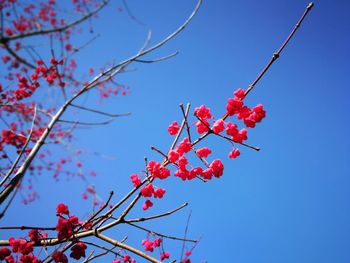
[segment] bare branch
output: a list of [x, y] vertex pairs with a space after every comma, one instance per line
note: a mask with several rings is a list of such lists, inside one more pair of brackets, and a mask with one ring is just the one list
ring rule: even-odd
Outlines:
[[9, 43], [4, 43], [3, 45], [4, 47], [9, 53], [10, 54], [17, 60], [21, 63], [27, 66], [32, 69], [35, 69], [35, 65], [34, 65], [30, 63], [26, 60], [18, 55], [8, 44]]
[[72, 121], [59, 119], [58, 122], [74, 124], [75, 125], [80, 125], [93, 126], [106, 125], [112, 122], [113, 122], [114, 119], [112, 119], [102, 122], [88, 122]]
[[124, 222], [129, 223], [137, 222], [141, 222], [149, 220], [153, 220], [154, 219], [163, 217], [168, 216], [182, 209], [188, 205], [188, 203], [186, 202], [180, 206], [170, 211], [160, 214], [148, 217], [138, 218], [134, 219], [124, 220]]
[[295, 33], [300, 26], [304, 19], [307, 15], [314, 5], [311, 1], [307, 7], [302, 16], [297, 23], [294, 28], [289, 35], [285, 41], [277, 51], [277, 52], [274, 53], [271, 59], [264, 68], [258, 76], [253, 82], [254, 83], [250, 84], [248, 88], [245, 92], [245, 96], [247, 96], [250, 92], [264, 75], [273, 63], [279, 58], [280, 54], [287, 45], [292, 38]]
[[71, 104], [72, 107], [75, 107], [83, 110], [88, 111], [99, 114], [111, 117], [119, 117], [128, 116], [132, 114], [130, 113], [126, 113], [116, 114], [108, 113], [93, 109], [81, 106], [75, 104]]
[[162, 234], [162, 233], [151, 230], [148, 229], [137, 225], [132, 223], [126, 223], [136, 228], [140, 229], [149, 233], [153, 235], [154, 235], [165, 238], [169, 239], [178, 240], [186, 242], [190, 242], [195, 243], [198, 241], [196, 240], [195, 240], [183, 238], [176, 237], [168, 235]]
[[129, 7], [127, 4], [126, 0], [122, 0], [122, 2], [126, 11], [127, 11], [127, 13], [130, 17], [133, 20], [140, 25], [145, 26], [145, 24], [138, 19], [136, 19], [138, 18], [134, 16]]
[[[185, 125], [186, 125], [187, 121], [188, 113], [189, 115], [190, 104], [188, 103], [186, 107], [185, 114], [183, 115], [185, 115], [180, 127], [180, 128], [171, 146], [170, 147], [169, 151], [174, 149], [179, 139]], [[181, 106], [183, 104], [180, 104], [180, 108]]]
[[167, 60], [174, 57], [180, 53], [177, 51], [173, 53], [166, 56], [151, 60], [146, 60], [138, 59], [134, 60], [137, 62], [144, 63], [153, 63], [160, 62], [166, 60]]
[[183, 104], [180, 104], [181, 111], [183, 115], [184, 120], [186, 125], [186, 128], [188, 136], [190, 142], [192, 142], [191, 137], [190, 128], [187, 120], [188, 114], [186, 114], [186, 112], [184, 108]]
[[4, 227], [0, 227], [0, 230], [30, 230], [34, 229], [39, 230], [51, 230], [53, 231], [57, 228], [53, 227], [46, 227], [30, 226], [2, 226]]
[[[184, 239], [186, 239], [189, 225], [190, 220], [192, 212], [191, 210], [188, 216], [186, 226], [185, 228]], [[181, 254], [180, 262], [182, 262], [182, 258], [184, 253], [185, 246], [185, 242], [183, 242]]]
[[109, 248], [96, 244], [92, 242], [84, 241], [84, 243], [89, 245], [94, 246], [103, 250], [105, 250], [99, 254], [93, 255], [93, 253], [82, 262], [85, 263], [86, 263], [91, 261], [97, 258], [105, 255], [109, 253], [111, 253], [117, 256], [121, 256], [122, 255], [117, 252], [114, 252], [113, 250], [116, 246]]

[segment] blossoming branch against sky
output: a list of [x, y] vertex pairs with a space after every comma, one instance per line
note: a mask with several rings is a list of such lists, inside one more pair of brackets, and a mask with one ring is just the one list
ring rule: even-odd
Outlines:
[[[112, 253], [94, 262], [111, 262], [115, 260], [144, 262], [140, 254], [130, 252], [128, 244], [134, 245], [137, 249], [165, 262], [172, 262], [167, 258], [195, 262], [349, 262], [350, 210], [349, 203], [350, 193], [349, 162], [350, 134], [347, 79], [350, 73], [349, 61], [350, 29], [348, 14], [350, 3], [344, 0], [314, 1], [315, 5], [278, 59], [247, 96], [246, 90], [285, 40], [310, 2], [301, 0], [235, 1], [203, 1], [198, 12], [182, 32], [162, 46], [129, 65], [111, 81], [78, 99], [63, 115], [23, 180], [23, 185], [0, 222], [0, 240], [5, 240], [22, 255], [30, 255], [34, 245], [42, 236], [40, 231], [7, 230], [4, 226], [39, 226], [51, 228], [45, 231], [58, 240], [71, 237], [76, 230], [89, 230], [102, 221], [85, 221], [110, 197], [109, 205], [113, 208], [134, 187], [139, 187], [140, 199], [129, 212], [126, 202], [120, 212], [127, 211], [129, 224], [119, 224], [100, 235], [101, 242], [109, 242], [109, 235], [120, 242], [121, 256]], [[156, 45], [183, 24], [196, 6], [196, 1], [181, 0], [117, 1], [110, 2], [85, 23], [60, 38], [29, 38], [19, 44], [9, 42], [14, 52], [36, 58], [33, 65], [26, 65], [28, 72], [4, 78], [9, 66], [17, 63], [6, 48], [0, 49], [2, 61], [0, 67], [2, 91], [17, 90], [5, 99], [22, 102], [32, 98], [38, 102], [37, 108], [17, 105], [18, 114], [8, 109], [10, 122], [19, 116], [32, 116], [28, 119], [20, 117], [16, 126], [1, 121], [2, 145], [12, 145], [9, 155], [14, 156], [28, 140], [15, 132], [23, 129], [36, 143], [44, 131], [38, 124], [48, 122], [67, 98], [76, 94], [79, 87], [92, 87], [94, 77], [137, 53], [150, 36], [149, 46]], [[59, 248], [52, 254], [55, 261], [83, 262], [93, 249], [92, 240], [82, 238], [62, 254]], [[72, 22], [76, 17], [70, 2], [56, 3], [61, 9], [50, 9], [55, 1], [44, 1], [49, 3], [37, 17], [44, 25], [57, 26], [61, 22], [57, 18], [63, 14]], [[23, 21], [1, 31], [1, 35], [14, 36], [19, 32], [26, 32], [28, 26]], [[146, 221], [138, 225], [138, 219], [172, 211], [169, 216]], [[176, 242], [163, 236], [148, 234], [145, 229], [180, 238]], [[177, 144], [169, 150], [179, 130], [183, 133]], [[1, 170], [13, 163], [2, 156]], [[84, 13], [86, 7], [73, 0], [74, 7]], [[38, 116], [34, 128], [30, 129], [34, 115]], [[100, 6], [91, 4], [89, 11], [93, 12]], [[34, 242], [21, 243], [20, 236]], [[147, 63], [161, 57], [158, 63]], [[0, 249], [0, 257], [8, 252]], [[83, 110], [88, 106], [96, 112]], [[39, 258], [46, 258], [42, 250]], [[205, 135], [205, 140], [195, 141]], [[50, 87], [43, 93], [42, 87]], [[189, 120], [182, 125], [184, 117]], [[36, 12], [32, 7], [27, 12]]]

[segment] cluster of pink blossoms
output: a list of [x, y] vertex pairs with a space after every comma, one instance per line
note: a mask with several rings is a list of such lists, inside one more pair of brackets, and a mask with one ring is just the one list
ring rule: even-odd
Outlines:
[[[0, 161], [9, 161], [0, 168], [2, 172], [8, 170], [11, 164], [10, 163], [11, 154], [20, 153], [30, 135], [30, 141], [24, 152], [25, 157], [31, 150], [32, 143], [36, 143], [45, 131], [47, 127], [49, 119], [57, 110], [55, 107], [43, 108], [45, 102], [38, 104], [34, 102], [36, 93], [45, 86], [52, 86], [52, 88], [66, 89], [68, 91], [66, 86], [67, 74], [73, 77], [70, 70], [63, 64], [63, 60], [58, 60], [53, 57], [47, 63], [40, 59], [34, 62], [35, 67], [31, 74], [27, 68], [23, 67], [20, 72], [13, 72], [9, 69], [7, 78], [11, 83], [17, 80], [17, 85], [10, 84], [4, 88], [0, 83], [0, 104], [2, 104], [0, 111], [0, 116], [9, 118], [8, 127], [1, 128], [0, 149]], [[47, 139], [52, 143], [58, 144], [63, 139], [70, 141], [72, 138], [72, 133], [62, 124], [58, 123], [50, 133]], [[35, 171], [40, 173], [43, 169], [50, 171], [54, 171], [53, 176], [57, 179], [59, 174], [62, 174], [62, 169], [63, 163], [59, 162], [55, 163], [51, 161], [46, 160], [45, 164], [40, 164], [32, 163], [29, 169], [31, 174]], [[23, 193], [23, 203], [27, 204], [33, 201], [37, 198], [37, 193], [30, 187], [22, 187], [21, 192], [27, 191], [30, 193]], [[68, 175], [76, 175], [68, 170], [64, 172]], [[12, 59], [2, 58], [7, 63]], [[35, 125], [30, 129], [32, 120]], [[40, 108], [40, 113], [37, 109], [36, 115], [35, 108]], [[13, 146], [16, 151], [12, 151]], [[40, 156], [44, 156], [41, 152]], [[36, 116], [34, 121], [33, 116]], [[47, 158], [50, 155], [46, 154]], [[45, 157], [38, 157], [42, 159]], [[54, 167], [56, 163], [56, 170]], [[77, 165], [78, 169], [81, 168]]]
[[[152, 183], [148, 183], [140, 191], [142, 196], [146, 198], [150, 198], [152, 197], [162, 199], [166, 192], [163, 188], [157, 188], [155, 189]], [[146, 210], [154, 205], [153, 204], [149, 199], [147, 199], [144, 204], [142, 208], [144, 209], [142, 210]], [[137, 178], [139, 179], [136, 180], [140, 181], [140, 180], [138, 176], [139, 175], [132, 175], [132, 177]]]
[[8, 263], [40, 263], [41, 261], [33, 254], [34, 248], [35, 243], [41, 239], [47, 237], [47, 234], [35, 229], [30, 230], [28, 234], [29, 240], [22, 238], [17, 239], [13, 237], [9, 238], [9, 243], [11, 247], [11, 251], [9, 248], [0, 248], [0, 261], [4, 260]]
[[[37, 5], [31, 4], [28, 5], [23, 8], [23, 13], [18, 17], [12, 21], [12, 25], [5, 28], [5, 33], [9, 38], [15, 34], [23, 34], [30, 31], [37, 29], [40, 24], [40, 28], [47, 24], [53, 27], [61, 26], [65, 24], [64, 20], [59, 21], [56, 17], [56, 13], [54, 5], [55, 5], [55, 0], [48, 0], [47, 3], [41, 3], [41, 5]], [[6, 1], [10, 3], [1, 4], [0, 7], [1, 9], [7, 6], [6, 4], [14, 3], [17, 1]], [[10, 12], [5, 12], [5, 16], [9, 19], [13, 13]]]
[[[144, 246], [145, 251], [152, 252], [153, 252], [155, 248], [160, 247], [161, 247], [162, 241], [164, 241], [160, 238], [157, 238], [154, 240], [153, 241], [151, 240], [147, 237], [146, 239], [142, 241], [142, 245]], [[163, 251], [160, 256], [160, 259], [163, 260], [168, 259], [170, 257], [170, 253], [166, 251]]]
[[[90, 229], [91, 225], [80, 222], [79, 221], [78, 217], [74, 216], [75, 215], [70, 215], [68, 206], [65, 205], [65, 204], [59, 203], [56, 209], [56, 212], [58, 216], [58, 222], [56, 226], [56, 230], [59, 234], [57, 236], [59, 240], [63, 239], [67, 239], [73, 236], [74, 230], [78, 227], [82, 227], [86, 229]], [[70, 257], [78, 260], [82, 257], [85, 257], [85, 251], [87, 247], [84, 242], [78, 241], [71, 249]], [[60, 262], [64, 263], [68, 262], [67, 256], [60, 251], [56, 251], [53, 255], [53, 260], [54, 258], [55, 263], [59, 263]]]
[[[210, 134], [214, 134], [229, 139], [233, 143], [241, 144], [248, 138], [246, 128], [239, 129], [238, 125], [229, 121], [225, 121], [227, 117], [237, 115], [237, 120], [242, 120], [247, 128], [252, 128], [265, 117], [266, 113], [261, 104], [257, 105], [252, 109], [244, 105], [243, 100], [246, 92], [242, 89], [237, 89], [234, 93], [234, 98], [229, 98], [226, 107], [226, 114], [221, 118], [217, 120], [214, 119], [209, 108], [203, 105], [195, 109], [194, 114], [198, 120], [195, 124], [197, 132], [201, 134], [205, 133]], [[178, 145], [175, 149], [170, 150], [167, 155], [166, 161], [172, 164], [177, 168], [173, 175], [184, 180], [191, 180], [197, 177], [201, 177], [206, 180], [210, 180], [213, 176], [218, 178], [223, 174], [224, 166], [221, 160], [215, 158], [210, 164], [205, 160], [213, 151], [207, 147], [195, 148], [189, 137], [185, 137]], [[171, 172], [165, 165], [151, 160], [147, 166], [147, 170], [153, 179], [165, 179], [170, 176]], [[206, 167], [189, 165], [188, 157], [185, 155], [191, 151], [194, 152], [196, 156], [202, 160]], [[176, 135], [180, 128], [178, 123], [175, 120], [168, 128], [169, 135]], [[152, 184], [148, 183], [140, 192], [145, 197], [150, 197], [153, 192], [146, 189], [152, 189]], [[235, 158], [239, 156], [241, 151], [235, 147], [229, 154], [229, 158]], [[134, 175], [131, 178], [135, 187], [139, 186], [141, 182], [138, 176]], [[223, 131], [227, 134], [222, 135]]]
[[130, 255], [126, 254], [127, 255], [124, 255], [122, 259], [117, 259], [112, 262], [113, 263], [136, 263], [136, 260], [131, 258]]
[[[203, 105], [194, 109], [194, 114], [197, 119], [195, 125], [197, 133], [202, 136], [194, 142], [190, 140], [190, 135], [182, 139], [175, 148], [170, 150], [166, 155], [162, 153], [166, 157], [162, 164], [153, 160], [148, 163], [147, 168], [145, 184], [140, 190], [140, 193], [143, 197], [148, 198], [162, 198], [166, 191], [161, 188], [155, 188], [153, 183], [155, 179], [163, 180], [167, 178], [171, 175], [171, 170], [165, 166], [170, 164], [175, 167], [174, 176], [181, 178], [183, 181], [188, 180], [192, 180], [199, 177], [206, 181], [210, 180], [214, 177], [218, 178], [222, 176], [224, 169], [224, 165], [220, 159], [215, 159], [210, 162], [206, 160], [212, 153], [211, 149], [207, 147], [196, 148], [195, 146], [208, 135], [212, 134], [230, 141], [232, 145], [237, 144], [243, 144], [248, 138], [248, 132], [246, 128], [254, 128], [266, 115], [263, 105], [259, 104], [252, 109], [243, 104], [243, 100], [245, 96], [245, 91], [241, 88], [234, 91], [234, 97], [228, 99], [226, 107], [226, 112], [224, 116], [215, 120], [209, 108]], [[189, 162], [188, 153], [193, 152], [203, 163], [205, 167], [192, 165]], [[174, 136], [179, 134], [180, 127], [177, 121], [173, 121], [168, 128], [168, 133]], [[145, 239], [142, 243], [146, 251], [152, 252], [156, 242]], [[239, 129], [238, 125], [225, 119], [236, 114], [238, 120], [241, 120], [246, 127]], [[134, 187], [141, 187], [142, 183], [139, 175], [133, 173], [130, 177]], [[238, 157], [240, 154], [239, 148], [235, 147], [228, 154], [229, 158], [233, 159]], [[154, 204], [148, 199], [142, 205], [143, 210], [147, 210]], [[182, 262], [190, 263], [189, 254]], [[162, 260], [169, 257], [169, 255], [162, 253]]]
[[[69, 210], [67, 206], [61, 203], [57, 207], [56, 211], [58, 216], [58, 222], [56, 226], [57, 235], [58, 239], [67, 239], [71, 237], [74, 233], [74, 229], [80, 224], [79, 221], [78, 217], [77, 217], [73, 215], [69, 215]], [[66, 214], [66, 217], [62, 216]]]

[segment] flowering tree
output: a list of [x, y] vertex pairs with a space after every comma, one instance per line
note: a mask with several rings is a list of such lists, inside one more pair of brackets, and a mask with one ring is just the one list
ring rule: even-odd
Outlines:
[[[141, 223], [171, 215], [185, 207], [187, 203], [160, 214], [144, 217], [141, 210], [150, 210], [154, 200], [166, 197], [166, 189], [161, 187], [162, 181], [172, 176], [179, 177], [182, 181], [193, 180], [209, 181], [221, 177], [224, 171], [224, 164], [206, 144], [206, 138], [214, 137], [233, 146], [228, 155], [231, 160], [240, 156], [240, 147], [247, 147], [259, 152], [259, 148], [247, 144], [248, 132], [264, 119], [266, 113], [262, 104], [251, 107], [245, 104], [245, 99], [273, 63], [277, 60], [313, 5], [309, 4], [293, 30], [262, 71], [247, 89], [237, 88], [224, 106], [222, 116], [214, 116], [207, 105], [198, 106], [192, 111], [189, 105], [180, 104], [182, 120], [172, 122], [168, 128], [168, 134], [174, 138], [166, 151], [153, 146], [152, 150], [159, 154], [160, 159], [152, 160], [146, 159], [143, 173], [130, 175], [130, 190], [118, 201], [113, 200], [113, 191], [106, 200], [100, 199], [86, 177], [81, 171], [82, 163], [75, 161], [76, 171], [65, 171], [67, 163], [74, 163], [72, 156], [61, 156], [56, 160], [52, 160], [52, 147], [65, 147], [67, 142], [74, 140], [75, 127], [85, 126], [106, 125], [113, 119], [127, 114], [115, 114], [81, 104], [81, 100], [87, 94], [98, 91], [100, 98], [108, 98], [114, 94], [128, 94], [127, 89], [116, 82], [116, 76], [126, 71], [129, 65], [136, 63], [154, 63], [171, 58], [178, 53], [151, 60], [144, 59], [144, 55], [151, 54], [171, 40], [189, 24], [200, 8], [200, 0], [190, 15], [179, 28], [158, 43], [150, 47], [150, 33], [139, 51], [129, 58], [119, 63], [113, 63], [99, 70], [89, 68], [87, 78], [77, 77], [75, 55], [92, 43], [93, 39], [79, 46], [73, 45], [72, 36], [81, 33], [79, 29], [86, 23], [91, 22], [103, 8], [108, 8], [109, 0], [74, 0], [67, 6], [61, 7], [53, 0], [26, 4], [13, 0], [2, 0], [0, 4], [0, 42], [2, 49], [3, 72], [0, 87], [0, 113], [2, 124], [0, 146], [1, 153], [0, 218], [4, 217], [16, 194], [22, 191], [24, 204], [28, 204], [36, 199], [37, 193], [32, 189], [30, 175], [51, 172], [56, 179], [63, 173], [78, 176], [88, 183], [84, 196], [93, 195], [95, 211], [85, 218], [77, 218], [68, 206], [57, 200], [57, 224], [52, 227], [23, 225], [19, 226], [1, 226], [1, 230], [21, 231], [14, 238], [12, 232], [0, 242], [0, 259], [9, 262], [68, 262], [68, 258], [89, 262], [108, 254], [114, 254], [114, 262], [134, 262], [138, 259], [154, 262], [172, 260], [171, 254], [163, 244], [164, 238], [196, 245], [198, 240], [173, 236], [147, 229]], [[106, 232], [121, 225], [141, 229], [148, 234], [139, 244], [129, 244], [126, 239], [116, 240]], [[108, 119], [101, 122], [87, 122], [72, 119], [73, 109], [99, 115]], [[192, 250], [185, 251], [180, 261], [189, 263]], [[133, 209], [140, 213], [139, 217], [129, 217]], [[136, 204], [142, 202], [142, 208], [139, 212]], [[43, 40], [48, 44], [43, 46], [37, 45]], [[74, 10], [68, 17], [67, 10]], [[159, 255], [154, 254], [154, 250], [159, 250]]]

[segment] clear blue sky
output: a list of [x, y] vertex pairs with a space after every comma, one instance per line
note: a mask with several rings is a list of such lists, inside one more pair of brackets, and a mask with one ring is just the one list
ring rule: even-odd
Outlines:
[[[259, 153], [241, 147], [241, 156], [236, 160], [229, 160], [226, 156], [231, 147], [222, 141], [210, 140], [217, 156], [225, 160], [225, 175], [220, 179], [204, 184], [200, 182], [183, 183], [175, 178], [163, 183], [168, 192], [165, 199], [157, 203], [154, 211], [164, 211], [188, 201], [191, 207], [176, 215], [149, 225], [152, 229], [182, 236], [190, 208], [192, 213], [188, 236], [203, 239], [193, 252], [192, 262], [283, 263], [335, 262], [342, 263], [350, 262], [349, 246], [350, 240], [350, 156], [349, 91], [350, 1], [315, 1], [315, 6], [281, 57], [245, 101], [252, 106], [262, 101], [267, 110], [267, 119], [249, 134], [249, 143], [263, 148]], [[130, 117], [118, 119], [110, 126], [78, 131], [77, 146], [115, 157], [112, 161], [88, 154], [84, 159], [89, 168], [97, 171], [98, 177], [93, 181], [102, 196], [114, 189], [119, 197], [129, 189], [129, 174], [143, 170], [143, 157], [157, 158], [148, 148], [153, 145], [166, 150], [171, 141], [165, 130], [170, 122], [181, 117], [177, 104], [191, 102], [193, 108], [202, 104], [208, 105], [217, 117], [222, 114], [227, 99], [237, 87], [247, 87], [292, 29], [309, 2], [302, 0], [268, 0], [212, 1], [204, 0], [201, 10], [185, 31], [149, 58], [166, 55], [178, 50], [181, 54], [168, 61], [150, 65], [131, 65], [136, 71], [121, 75], [119, 82], [131, 87], [131, 96], [117, 97], [99, 107], [110, 112], [133, 112]], [[121, 1], [113, 1], [113, 5], [103, 11], [95, 24], [95, 31], [102, 34], [93, 45], [79, 55], [82, 65], [98, 67], [107, 61], [122, 60], [135, 52], [142, 45], [148, 29], [153, 29], [153, 43], [177, 28], [193, 9], [196, 1], [182, 0], [162, 0], [142, 1], [128, 0], [129, 6], [135, 16], [147, 26], [140, 26], [124, 12], [118, 12], [118, 7], [122, 7]], [[42, 198], [31, 206], [24, 208], [25, 213], [35, 212], [30, 221], [34, 223], [44, 218], [49, 226], [55, 223], [54, 211], [57, 200], [67, 203], [82, 217], [89, 207], [81, 201], [82, 182], [77, 179], [54, 184], [52, 178], [40, 176], [35, 184]], [[113, 230], [110, 235], [117, 237], [130, 236], [130, 242], [146, 236], [134, 230]], [[20, 205], [16, 204], [10, 211], [6, 224], [21, 222]], [[167, 243], [173, 255], [180, 252], [181, 244]], [[89, 101], [97, 101], [91, 95]]]

